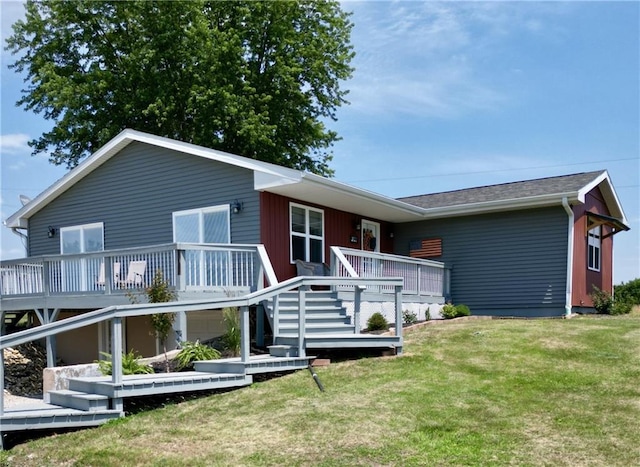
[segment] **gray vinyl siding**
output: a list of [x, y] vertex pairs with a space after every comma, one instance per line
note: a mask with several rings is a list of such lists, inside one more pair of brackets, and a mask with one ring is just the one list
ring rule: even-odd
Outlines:
[[408, 255], [410, 242], [427, 238], [442, 238], [442, 258], [437, 258], [452, 267], [451, 276], [451, 296], [454, 304], [466, 304], [471, 308], [472, 314], [481, 315], [556, 316], [564, 313], [566, 280], [568, 219], [562, 207], [553, 207], [434, 220], [397, 225], [395, 235], [396, 254]]
[[57, 229], [68, 226], [104, 222], [105, 250], [169, 243], [173, 241], [172, 224], [172, 212], [177, 211], [232, 203], [236, 199], [244, 203], [244, 210], [238, 214], [230, 213], [231, 223], [231, 238], [233, 243], [259, 243], [259, 195], [253, 188], [253, 172], [250, 170], [138, 142], [134, 142], [77, 183], [33, 216], [29, 222], [29, 256], [60, 253], [60, 238], [58, 233], [53, 239], [47, 238], [47, 226], [53, 226]]

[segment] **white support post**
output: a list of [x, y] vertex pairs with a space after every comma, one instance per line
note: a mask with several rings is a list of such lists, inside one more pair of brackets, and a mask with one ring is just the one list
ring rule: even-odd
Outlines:
[[360, 323], [361, 301], [362, 290], [360, 286], [356, 285], [354, 288], [354, 320], [355, 334], [360, 334], [361, 327]]
[[305, 342], [305, 335], [306, 331], [305, 327], [306, 317], [306, 292], [309, 288], [309, 286], [301, 286], [298, 291], [299, 310], [298, 323], [298, 356], [302, 357], [306, 357]]
[[[114, 385], [121, 384], [123, 379], [122, 370], [122, 355], [123, 351], [122, 332], [122, 318], [118, 317], [112, 319], [112, 382]], [[121, 411], [122, 413], [124, 407], [122, 398], [114, 398], [112, 401], [112, 409]]]
[[175, 265], [176, 272], [175, 270], [176, 278], [175, 283], [177, 291], [182, 291], [186, 290], [186, 267], [185, 250], [176, 250]]
[[117, 317], [112, 319], [112, 333], [111, 337], [112, 343], [112, 383], [117, 384], [122, 383], [122, 355], [123, 351], [122, 332], [122, 318]]
[[403, 323], [402, 316], [402, 286], [395, 286], [395, 332], [396, 336], [400, 338], [400, 345], [398, 353], [401, 354], [402, 352], [402, 327]]
[[241, 361], [244, 363], [248, 363], [250, 358], [250, 339], [249, 316], [249, 307], [245, 305], [240, 307], [240, 314], [241, 336]]

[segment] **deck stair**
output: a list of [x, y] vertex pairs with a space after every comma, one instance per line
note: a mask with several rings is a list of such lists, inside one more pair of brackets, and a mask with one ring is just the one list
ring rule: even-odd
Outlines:
[[[328, 291], [307, 291], [305, 306], [305, 328], [304, 343], [305, 349], [321, 349], [386, 348], [396, 349], [401, 347], [402, 339], [393, 335], [361, 334], [356, 328], [336, 292]], [[299, 309], [299, 296], [297, 292], [290, 292], [279, 295], [279, 306], [277, 332], [274, 338], [274, 346], [269, 350], [273, 353], [279, 350], [287, 355], [298, 356], [297, 349], [299, 341], [298, 331]], [[263, 305], [271, 325], [274, 329], [274, 300], [268, 300]]]

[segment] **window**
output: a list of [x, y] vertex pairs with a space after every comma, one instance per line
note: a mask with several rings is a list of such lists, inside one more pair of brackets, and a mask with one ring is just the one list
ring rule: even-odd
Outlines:
[[104, 251], [104, 227], [103, 223], [95, 223], [76, 226], [64, 227], [60, 229], [61, 254], [75, 254]]
[[174, 242], [190, 243], [230, 243], [230, 228], [229, 205], [223, 205], [190, 210], [173, 212], [173, 238]]
[[593, 228], [588, 231], [588, 270], [600, 271], [601, 255], [601, 225]]
[[298, 259], [305, 261], [322, 263], [324, 260], [324, 214], [322, 210], [316, 209], [291, 203], [290, 208], [290, 243], [291, 263]]

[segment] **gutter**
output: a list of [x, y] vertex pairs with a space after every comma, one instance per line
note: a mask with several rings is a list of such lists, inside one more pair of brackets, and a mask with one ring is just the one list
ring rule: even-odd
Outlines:
[[573, 264], [574, 238], [574, 215], [566, 197], [563, 197], [562, 201], [562, 205], [567, 213], [568, 217], [568, 230], [567, 253], [566, 287], [565, 308], [565, 317], [569, 317], [571, 315], [572, 303], [572, 286]]

